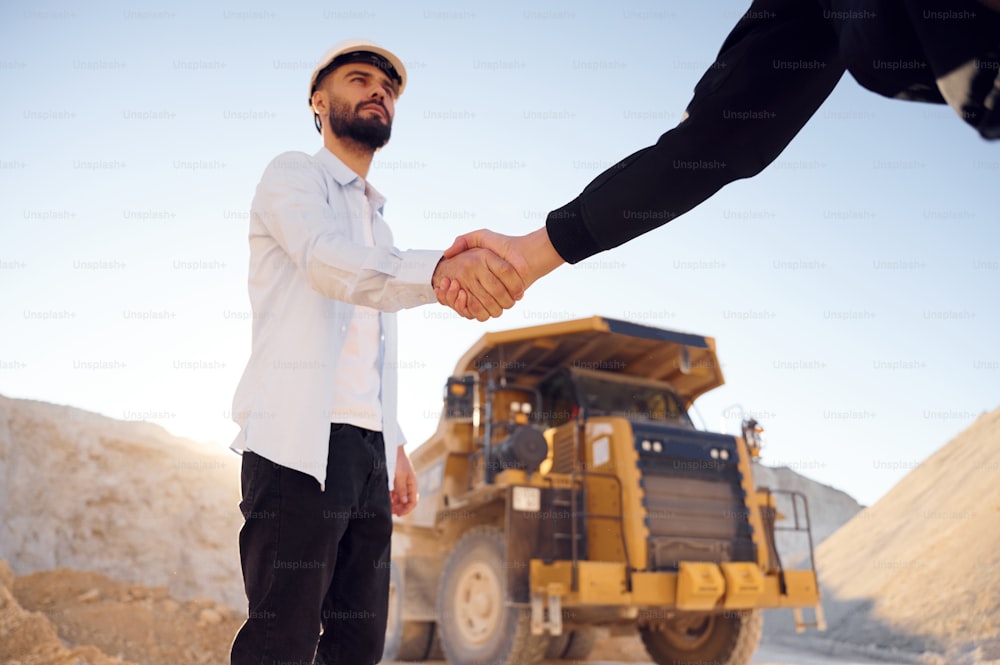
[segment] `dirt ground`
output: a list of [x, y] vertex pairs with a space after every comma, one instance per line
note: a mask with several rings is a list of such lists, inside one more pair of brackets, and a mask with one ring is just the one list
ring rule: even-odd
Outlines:
[[[0, 561], [0, 663], [7, 665], [224, 665], [228, 663], [229, 645], [242, 620], [233, 610], [209, 600], [181, 601], [171, 598], [163, 587], [148, 588], [140, 585], [117, 582], [99, 574], [65, 569], [14, 577], [6, 563]], [[625, 663], [650, 663], [643, 647], [634, 637], [609, 638], [595, 648], [590, 662], [603, 665], [621, 665]], [[823, 658], [763, 646], [753, 661], [758, 665], [862, 665], [862, 661]]]
[[[65, 569], [14, 577], [6, 563], [0, 561], [0, 663], [7, 665], [227, 665], [229, 644], [242, 621], [233, 610], [209, 600], [179, 601], [169, 596], [164, 588], [117, 582], [99, 574]], [[642, 646], [635, 637], [616, 637], [607, 639], [596, 647], [589, 662], [599, 665], [651, 664]], [[759, 650], [753, 662], [757, 665], [866, 665], [869, 661], [818, 656], [795, 650], [765, 646]], [[434, 665], [448, 665], [437, 660]]]
[[[852, 658], [829, 657], [809, 654], [781, 648], [764, 646], [759, 649], [752, 661], [752, 665], [908, 665], [901, 662], [856, 660]], [[588, 665], [654, 665], [649, 660], [636, 661], [615, 660], [588, 660]], [[617, 641], [625, 638], [611, 638], [606, 646], [609, 650], [618, 647]], [[426, 662], [426, 665], [448, 665], [443, 661]], [[382, 665], [409, 665], [405, 663], [385, 663]], [[567, 661], [558, 661], [563, 665]]]
[[140, 585], [117, 582], [100, 574], [62, 569], [13, 578], [5, 563], [0, 563], [7, 577], [0, 586], [0, 662], [10, 665], [107, 665], [122, 663], [141, 665], [211, 665], [227, 663], [229, 645], [242, 620], [230, 609], [211, 600], [178, 601], [170, 597], [163, 587], [148, 588]]

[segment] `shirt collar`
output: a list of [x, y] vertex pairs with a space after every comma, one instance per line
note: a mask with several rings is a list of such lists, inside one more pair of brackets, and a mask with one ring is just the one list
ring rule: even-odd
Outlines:
[[352, 170], [327, 148], [324, 146], [314, 155], [341, 186], [352, 186], [362, 188], [372, 207], [381, 214], [386, 200], [384, 196], [368, 182]]

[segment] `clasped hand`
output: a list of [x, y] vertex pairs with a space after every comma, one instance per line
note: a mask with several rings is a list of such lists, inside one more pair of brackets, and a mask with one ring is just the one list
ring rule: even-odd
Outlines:
[[563, 262], [552, 246], [544, 228], [524, 236], [507, 236], [483, 229], [459, 236], [445, 252], [434, 273], [432, 283], [439, 303], [452, 308], [463, 318], [485, 321], [492, 317], [498, 317], [522, 298], [526, 290], [535, 280], [554, 269]]
[[461, 237], [445, 252], [434, 273], [432, 281], [439, 303], [450, 307], [463, 317], [485, 321], [492, 317], [498, 317], [523, 297], [526, 285], [516, 268], [493, 250], [485, 247], [471, 247], [461, 243]]

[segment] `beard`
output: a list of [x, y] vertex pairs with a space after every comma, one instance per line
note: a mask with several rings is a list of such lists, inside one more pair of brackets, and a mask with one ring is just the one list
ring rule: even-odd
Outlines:
[[[328, 117], [329, 126], [334, 135], [342, 139], [351, 140], [371, 150], [378, 150], [388, 142], [391, 134], [391, 119], [385, 121], [380, 117], [363, 117], [359, 114], [364, 107], [378, 103], [369, 101], [361, 102], [352, 109], [347, 101], [337, 98], [331, 98], [331, 110]], [[388, 112], [384, 106], [379, 106], [388, 117]]]

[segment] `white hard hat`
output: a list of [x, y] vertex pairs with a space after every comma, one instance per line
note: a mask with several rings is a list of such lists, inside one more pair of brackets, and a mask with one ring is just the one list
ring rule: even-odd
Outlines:
[[312, 95], [315, 91], [318, 79], [336, 67], [331, 67], [337, 59], [342, 59], [335, 66], [349, 62], [368, 62], [382, 69], [397, 85], [397, 96], [401, 95], [406, 83], [406, 70], [400, 58], [390, 51], [366, 39], [350, 39], [339, 42], [326, 52], [313, 71], [311, 78], [309, 92], [309, 105], [312, 106]]

